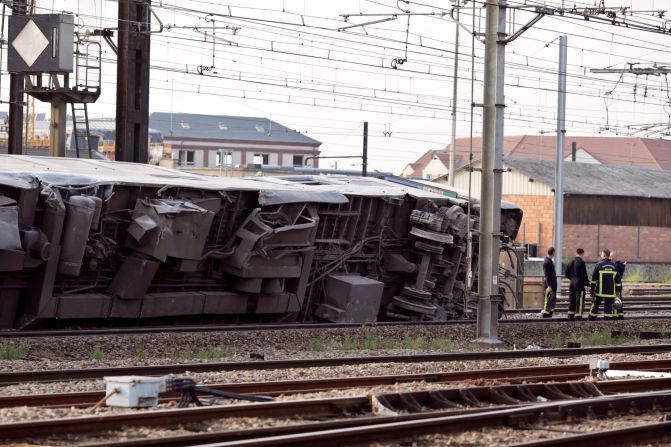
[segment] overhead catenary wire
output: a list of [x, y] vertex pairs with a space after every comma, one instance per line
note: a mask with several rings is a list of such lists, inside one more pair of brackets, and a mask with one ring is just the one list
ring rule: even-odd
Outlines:
[[[303, 86], [281, 86], [281, 76], [274, 77], [258, 69], [253, 69], [253, 63], [247, 61], [248, 70], [239, 71], [238, 76], [250, 77], [252, 81], [246, 83], [264, 88], [264, 94], [272, 94], [266, 89], [287, 90], [294, 90], [304, 96], [301, 100], [306, 102], [311, 96], [313, 104], [328, 101], [322, 98], [341, 98], [333, 102], [347, 108], [354, 109], [358, 103], [362, 111], [371, 107], [377, 109], [377, 113], [384, 114], [385, 105], [390, 107], [386, 110], [390, 115], [409, 118], [418, 113], [428, 119], [445, 119], [445, 108], [440, 106], [440, 102], [449, 98], [444, 95], [430, 95], [420, 94], [415, 96], [425, 103], [424, 107], [413, 106], [409, 104], [410, 100], [402, 101], [398, 99], [378, 98], [376, 89], [367, 88], [365, 83], [348, 86], [361, 94], [341, 93], [330, 93], [320, 87], [318, 82], [304, 79], [299, 80]], [[392, 50], [402, 50], [398, 45], [404, 45], [404, 39], [390, 39], [379, 36], [368, 36], [352, 33], [345, 38], [334, 39], [329, 33], [333, 32], [333, 28], [321, 27], [312, 27], [309, 23], [300, 25], [300, 19], [290, 25], [281, 25], [279, 19], [270, 23], [261, 17], [244, 17], [239, 19], [249, 27], [253, 26], [257, 32], [265, 26], [268, 31], [274, 33], [281, 32], [295, 35], [296, 29], [300, 29], [301, 34], [308, 35], [305, 30], [315, 30], [315, 34], [310, 34], [314, 41], [314, 49], [326, 44], [319, 44], [324, 39], [333, 42], [339, 42], [343, 46], [355, 39], [368, 45], [380, 42], [378, 48], [388, 48]], [[411, 82], [421, 76], [427, 79], [447, 79], [451, 77], [443, 73], [429, 73], [418, 70], [414, 73], [406, 68], [416, 63], [430, 63], [435, 59], [433, 66], [445, 70], [450, 68], [450, 64], [445, 62], [444, 55], [449, 55], [450, 51], [437, 45], [420, 45], [407, 38], [409, 62], [393, 74], [399, 79], [406, 79]], [[537, 92], [554, 93], [554, 89], [550, 84], [551, 77], [556, 75], [555, 70], [543, 68], [544, 58], [531, 58], [538, 62], [530, 67], [518, 61], [506, 64], [506, 68], [512, 76], [509, 86], [518, 88], [515, 80], [528, 85], [520, 85], [519, 88]], [[579, 72], [579, 65], [573, 65], [569, 78], [570, 94], [599, 98], [604, 92], [603, 85], [612, 85], [613, 81], [597, 77], [582, 76]], [[551, 108], [540, 107], [541, 117], [534, 113], [536, 109], [529, 104], [520, 103], [519, 105], [510, 104], [508, 110], [520, 115], [509, 117], [511, 121], [520, 125], [534, 126], [538, 128], [552, 122]], [[222, 75], [192, 82], [179, 81], [186, 86], [183, 90], [198, 94], [209, 94], [210, 89], [223, 80], [234, 82], [232, 70]], [[331, 64], [347, 64], [351, 67], [339, 67], [338, 72], [360, 72], [379, 73], [380, 65], [364, 67], [356, 61], [346, 61], [325, 61], [324, 70]], [[604, 123], [599, 118], [598, 108], [580, 124], [576, 119], [572, 124], [577, 128], [586, 131], [593, 131]], [[168, 38], [166, 34], [154, 36], [154, 40], [159, 44], [172, 41], [174, 49], [185, 43], [185, 33], [177, 33], [175, 37]], [[196, 74], [175, 70], [167, 65], [167, 61], [161, 62], [157, 60], [154, 69], [160, 72], [178, 74], [188, 76], [197, 76]], [[479, 84], [478, 73], [482, 58], [474, 54], [472, 74], [463, 75], [459, 78], [469, 79], [473, 77], [476, 88]], [[270, 8], [244, 8], [236, 6], [226, 20], [236, 21], [236, 10], [263, 11], [274, 13], [280, 11]], [[633, 104], [637, 101], [633, 95], [622, 93], [614, 97], [619, 104]], [[287, 62], [299, 52], [288, 51], [283, 53], [274, 51], [275, 55], [282, 56], [276, 59], [277, 63]], [[458, 104], [459, 122], [468, 122], [465, 101]], [[243, 46], [242, 50], [258, 56], [260, 50], [252, 46], [247, 47]], [[193, 3], [215, 7], [221, 6], [215, 2], [194, 1]], [[238, 89], [244, 99], [250, 99], [250, 90]], [[656, 104], [663, 105], [659, 97], [651, 100], [650, 107]], [[317, 58], [303, 52], [302, 57], [315, 61]], [[472, 20], [475, 25], [477, 8], [474, 3]], [[611, 127], [624, 132], [624, 123]], [[302, 15], [307, 19], [313, 17], [317, 20], [324, 20], [324, 17]], [[219, 51], [215, 55], [216, 65], [221, 63]], [[191, 18], [203, 18], [201, 13], [192, 13]], [[375, 53], [359, 49], [358, 53], [362, 55]], [[335, 90], [348, 83], [340, 80]], [[419, 35], [411, 30], [407, 33], [410, 37]], [[301, 17], [301, 14], [291, 13], [292, 17]], [[412, 90], [408, 89], [405, 93], [412, 96]], [[645, 112], [652, 117], [656, 114], [649, 111]], [[295, 96], [292, 94], [285, 94], [285, 98]], [[527, 56], [520, 53], [519, 59]], [[657, 90], [661, 96], [663, 88]], [[257, 97], [252, 101], [263, 101]], [[303, 88], [310, 83], [311, 88]], [[414, 140], [430, 141], [420, 138]], [[650, 49], [651, 45], [642, 44]], [[329, 20], [335, 24], [338, 20]], [[408, 112], [402, 112], [404, 106]], [[161, 6], [168, 5], [164, 1]], [[314, 68], [322, 68], [317, 64]], [[277, 103], [283, 102], [276, 98]], [[264, 60], [270, 60], [265, 55]], [[205, 86], [211, 82], [211, 87]], [[275, 98], [281, 96], [275, 93]], [[328, 81], [324, 77], [321, 81]], [[443, 58], [442, 64], [439, 58]], [[322, 87], [328, 83], [324, 82]]]

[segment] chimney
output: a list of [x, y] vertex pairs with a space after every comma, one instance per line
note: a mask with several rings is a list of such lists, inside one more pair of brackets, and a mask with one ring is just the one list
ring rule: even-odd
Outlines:
[[575, 141], [573, 141], [572, 144], [571, 160], [572, 162], [576, 162], [577, 146]]

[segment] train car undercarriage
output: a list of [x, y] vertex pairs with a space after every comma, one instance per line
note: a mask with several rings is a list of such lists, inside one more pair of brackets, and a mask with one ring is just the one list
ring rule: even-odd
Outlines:
[[[150, 321], [154, 319], [210, 316], [228, 321], [293, 320], [363, 323], [384, 320], [440, 321], [470, 316], [468, 270], [477, 278], [477, 259], [467, 262], [467, 227], [473, 228], [473, 253], [477, 254], [478, 206], [460, 198], [451, 198], [374, 178], [346, 178], [321, 176], [265, 177], [238, 179], [200, 176], [153, 166], [94, 160], [56, 159], [0, 155], [0, 328], [23, 328], [47, 325], [60, 321]], [[505, 243], [516, 236], [522, 211], [509, 205], [502, 210], [502, 231]]]

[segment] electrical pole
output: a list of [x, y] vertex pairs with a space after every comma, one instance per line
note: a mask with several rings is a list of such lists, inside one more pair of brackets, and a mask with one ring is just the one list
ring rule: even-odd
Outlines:
[[119, 161], [147, 163], [148, 159], [148, 126], [149, 104], [150, 48], [150, 4], [151, 0], [119, 0], [118, 5], [117, 101], [117, 106], [115, 138], [115, 159]]
[[498, 308], [499, 302], [498, 277], [500, 242], [500, 222], [504, 96], [504, 90], [505, 30], [506, 0], [488, 0], [486, 7], [486, 19], [484, 75], [482, 177], [481, 185], [478, 292], [477, 341], [487, 343], [500, 343], [498, 336]]
[[[23, 122], [24, 80], [24, 75], [19, 73], [11, 73], [10, 76], [8, 126], [8, 153], [18, 155], [22, 154]], [[26, 15], [26, 0], [15, 0], [12, 4], [12, 15]]]
[[562, 278], [562, 274], [563, 216], [563, 167], [565, 135], [566, 81], [567, 59], [567, 36], [560, 36], [559, 41], [558, 95], [557, 110], [557, 138], [554, 207], [554, 246], [556, 251], [555, 264], [556, 275], [558, 279]]
[[367, 176], [368, 154], [368, 122], [366, 121], [363, 125], [363, 137], [362, 170], [362, 176], [365, 177]]
[[[458, 73], [459, 45], [459, 25], [455, 23], [455, 39], [453, 85], [451, 136], [451, 141], [449, 154], [448, 177], [448, 186], [454, 186], [455, 157], [456, 149], [457, 108]], [[457, 22], [459, 19], [459, 9], [456, 9], [455, 16]]]

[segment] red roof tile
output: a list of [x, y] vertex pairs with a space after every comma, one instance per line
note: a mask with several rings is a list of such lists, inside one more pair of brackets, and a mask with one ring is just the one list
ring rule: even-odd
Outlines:
[[[582, 149], [603, 164], [607, 165], [636, 166], [646, 168], [671, 169], [671, 140], [665, 140], [634, 137], [580, 136], [569, 136], [565, 137], [564, 157], [570, 156], [574, 141], [578, 149]], [[556, 137], [552, 135], [524, 135], [504, 137], [504, 156], [544, 159], [551, 160], [555, 158], [556, 144]], [[444, 150], [431, 150], [422, 155], [416, 162], [410, 164], [414, 171], [412, 175], [416, 177], [422, 177], [422, 171], [436, 154], [447, 167], [448, 163], [448, 147]], [[460, 138], [456, 140], [455, 165], [457, 169], [467, 164], [470, 150], [470, 138]], [[482, 138], [477, 136], [473, 141], [473, 160], [481, 160], [482, 148]]]

